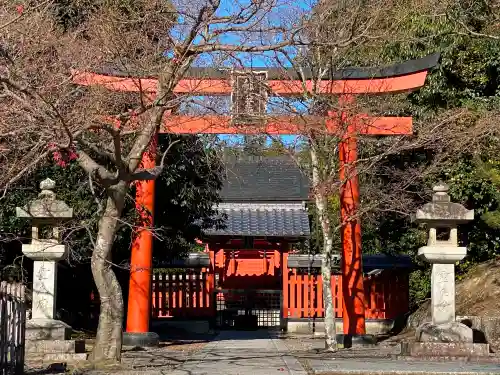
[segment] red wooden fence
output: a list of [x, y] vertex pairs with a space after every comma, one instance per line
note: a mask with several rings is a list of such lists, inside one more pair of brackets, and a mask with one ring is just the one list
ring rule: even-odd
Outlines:
[[213, 290], [208, 272], [202, 271], [187, 270], [182, 273], [176, 273], [170, 274], [166, 273], [153, 275], [152, 302], [152, 313], [153, 317], [162, 318], [174, 317], [187, 318], [199, 317], [200, 318], [213, 316], [214, 310], [211, 291]]
[[[364, 281], [366, 300], [366, 310], [365, 315], [367, 319], [393, 319], [408, 311], [408, 278], [407, 274], [390, 271], [386, 271], [376, 276], [366, 276]], [[288, 278], [284, 278], [284, 284], [283, 312], [285, 317], [292, 318], [306, 318], [313, 317], [320, 318], [324, 316], [323, 299], [323, 284], [321, 275], [311, 275], [300, 273], [294, 269], [288, 271]], [[335, 313], [338, 318], [342, 317], [342, 279], [340, 275], [332, 275], [331, 280], [332, 292], [334, 299]]]
[[[213, 317], [215, 313], [212, 293], [214, 289], [208, 271], [199, 271], [187, 270], [183, 273], [171, 274], [155, 274], [153, 280], [152, 313], [153, 317], [158, 318], [178, 317], [183, 318], [204, 318]], [[366, 307], [366, 319], [393, 319], [408, 311], [408, 273], [392, 270], [386, 270], [380, 274], [365, 277]], [[283, 313], [285, 318], [304, 318], [313, 317], [320, 318], [324, 316], [323, 301], [323, 288], [321, 275], [308, 275], [291, 268], [283, 277]], [[340, 275], [332, 275], [331, 282], [335, 305], [336, 317], [342, 317], [342, 292]]]

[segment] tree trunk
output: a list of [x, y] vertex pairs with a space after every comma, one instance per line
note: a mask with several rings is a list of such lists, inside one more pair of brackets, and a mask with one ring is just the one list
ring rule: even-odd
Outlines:
[[332, 295], [331, 280], [331, 260], [333, 248], [333, 242], [332, 229], [327, 210], [328, 198], [324, 188], [321, 184], [324, 183], [321, 177], [322, 175], [316, 150], [315, 145], [311, 145], [310, 150], [312, 166], [313, 187], [317, 211], [321, 226], [323, 235], [322, 264], [321, 270], [323, 283], [324, 316], [325, 334], [325, 349], [331, 351], [337, 351], [334, 302]]
[[334, 299], [332, 294], [331, 279], [331, 267], [332, 245], [332, 239], [325, 235], [324, 236], [324, 245], [321, 271], [323, 283], [324, 312], [325, 338], [325, 349], [332, 351], [336, 351], [337, 349], [336, 332]]
[[98, 232], [91, 260], [91, 267], [93, 276], [100, 298], [100, 311], [99, 320], [95, 343], [90, 360], [97, 363], [119, 362], [121, 358], [122, 336], [122, 328], [124, 312], [124, 305], [121, 287], [112, 268], [112, 247], [120, 218], [122, 213], [127, 187], [126, 183], [121, 182], [108, 189], [108, 196], [104, 212], [99, 222]]

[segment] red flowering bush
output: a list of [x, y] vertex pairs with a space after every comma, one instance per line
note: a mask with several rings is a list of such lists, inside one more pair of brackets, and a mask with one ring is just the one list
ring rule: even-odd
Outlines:
[[75, 149], [74, 148], [62, 149], [57, 148], [54, 144], [50, 144], [49, 149], [51, 150], [53, 159], [57, 165], [63, 168], [64, 168], [71, 162], [77, 159], [78, 159], [78, 155]]

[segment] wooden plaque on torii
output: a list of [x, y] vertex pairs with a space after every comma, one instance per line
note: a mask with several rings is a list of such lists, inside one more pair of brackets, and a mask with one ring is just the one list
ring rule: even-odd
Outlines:
[[264, 124], [266, 119], [267, 101], [268, 97], [267, 74], [266, 70], [257, 72], [253, 71], [238, 71], [234, 70], [232, 74], [231, 112], [232, 120], [232, 124], [236, 126], [241, 125], [249, 125]]

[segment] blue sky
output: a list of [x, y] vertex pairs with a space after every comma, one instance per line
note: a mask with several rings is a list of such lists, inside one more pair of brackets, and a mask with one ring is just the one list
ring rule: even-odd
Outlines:
[[[273, 52], [255, 54], [241, 53], [236, 55], [225, 57], [220, 55], [206, 54], [202, 55], [194, 64], [198, 66], [226, 66], [228, 67], [242, 65], [245, 67], [276, 67], [291, 66], [280, 58]], [[284, 23], [290, 23], [298, 20], [305, 14], [310, 12], [315, 3], [315, 0], [274, 0], [276, 4], [271, 11], [263, 18], [263, 22], [268, 25], [277, 26]], [[219, 9], [218, 15], [223, 16], [233, 14], [239, 10], [241, 6], [247, 5], [250, 0], [221, 0], [221, 5]], [[250, 42], [242, 39], [242, 35], [234, 33], [221, 35], [219, 42], [227, 44], [232, 44], [236, 45]], [[241, 142], [241, 138], [233, 135], [220, 135], [220, 138], [232, 142]], [[297, 136], [281, 136], [282, 141], [286, 143], [297, 143]], [[181, 7], [190, 7], [189, 2], [177, 0], [175, 5]], [[270, 107], [279, 105], [273, 98], [270, 98]], [[281, 39], [279, 35], [273, 35], [273, 41], [276, 42]], [[298, 102], [292, 104], [297, 108], [305, 107]], [[178, 35], [182, 33], [182, 29], [177, 30]], [[295, 51], [289, 50], [288, 52], [293, 55]], [[281, 62], [277, 63], [277, 57]]]

